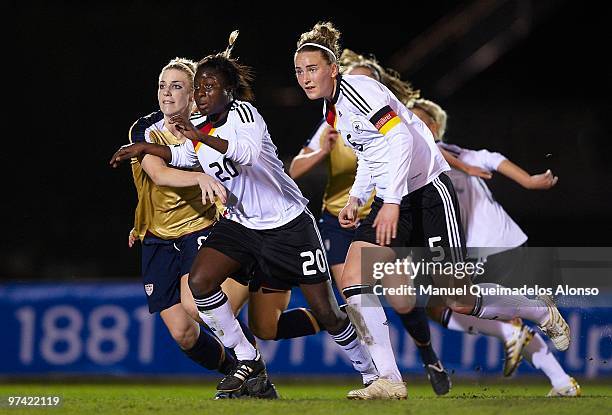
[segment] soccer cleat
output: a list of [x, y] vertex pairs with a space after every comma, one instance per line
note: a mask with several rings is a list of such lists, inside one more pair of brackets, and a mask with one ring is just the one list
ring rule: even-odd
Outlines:
[[570, 328], [559, 312], [553, 300], [550, 296], [538, 296], [537, 298], [543, 301], [547, 305], [549, 313], [549, 318], [545, 323], [539, 326], [543, 333], [547, 335], [553, 343], [556, 348], [561, 351], [565, 351], [569, 347], [570, 341]]
[[534, 333], [531, 329], [522, 323], [519, 319], [517, 323], [511, 323], [514, 329], [514, 332], [511, 338], [505, 342], [504, 347], [505, 356], [503, 372], [504, 376], [507, 377], [511, 376], [516, 370], [522, 360], [522, 352], [525, 346], [530, 342], [533, 337]]
[[258, 351], [254, 360], [244, 360], [238, 361], [230, 373], [221, 380], [217, 386], [217, 391], [222, 392], [236, 392], [242, 389], [246, 381], [252, 378], [256, 378], [261, 372], [265, 373], [265, 364]]
[[405, 383], [400, 381], [393, 381], [386, 379], [379, 378], [368, 385], [364, 388], [360, 389], [352, 390], [347, 394], [347, 399], [362, 400], [371, 400], [378, 399], [382, 400], [401, 399], [407, 399], [407, 392]]
[[249, 379], [245, 382], [243, 389], [243, 393], [249, 397], [253, 398], [266, 399], [279, 399], [279, 397], [275, 387], [270, 381], [264, 369], [257, 377]]
[[450, 390], [452, 385], [448, 372], [444, 368], [440, 360], [437, 363], [424, 365], [425, 371], [433, 389], [436, 395], [443, 395], [447, 394]]
[[564, 387], [558, 388], [552, 388], [547, 395], [547, 397], [577, 397], [581, 396], [581, 387], [573, 377], [570, 377], [570, 384]]

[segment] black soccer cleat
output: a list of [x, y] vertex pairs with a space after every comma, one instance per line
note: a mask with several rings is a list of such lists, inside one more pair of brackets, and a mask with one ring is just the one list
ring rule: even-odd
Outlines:
[[265, 365], [258, 350], [255, 359], [251, 360], [244, 360], [238, 361], [232, 370], [221, 380], [217, 386], [217, 392], [234, 392], [241, 391], [246, 381], [252, 378], [256, 378], [262, 371], [265, 375]]
[[279, 396], [274, 385], [270, 381], [265, 370], [264, 369], [257, 377], [248, 379], [245, 383], [243, 390], [243, 395], [247, 395], [252, 398], [267, 399], [279, 399]]
[[443, 395], [447, 394], [450, 390], [452, 385], [448, 372], [444, 368], [440, 360], [437, 363], [424, 365], [425, 371], [433, 389], [436, 395]]

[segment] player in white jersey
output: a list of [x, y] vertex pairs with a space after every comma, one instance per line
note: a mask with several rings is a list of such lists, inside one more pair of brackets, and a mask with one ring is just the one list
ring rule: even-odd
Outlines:
[[[491, 192], [482, 178], [468, 175], [454, 167], [449, 174], [457, 191], [461, 210], [462, 224], [465, 230], [468, 255], [471, 247], [492, 247], [487, 252], [487, 269], [492, 261], [501, 264], [494, 271], [486, 273], [497, 275], [499, 271], [513, 268], [520, 254], [514, 255], [527, 242], [527, 236], [493, 197]], [[547, 396], [580, 396], [581, 390], [577, 382], [565, 372], [540, 335], [535, 333], [518, 319], [511, 322], [485, 320], [452, 312], [449, 308], [431, 310], [432, 317], [447, 328], [472, 334], [483, 334], [497, 337], [504, 343], [506, 351], [506, 359], [504, 363], [504, 376], [510, 376], [518, 366], [522, 357], [526, 358], [533, 366], [543, 371], [552, 383], [552, 389]], [[485, 149], [471, 150], [443, 142], [447, 117], [445, 111], [436, 103], [423, 99], [415, 100], [412, 111], [427, 124], [436, 139], [438, 145], [446, 150], [461, 163], [465, 163], [480, 169], [491, 172], [496, 171], [513, 180], [526, 189], [537, 190], [546, 190], [552, 188], [557, 182], [558, 178], [549, 170], [541, 174], [531, 175], [499, 153], [489, 151]], [[517, 357], [513, 353], [516, 349], [521, 350]]]
[[[176, 166], [200, 165], [210, 180], [203, 188], [203, 197], [213, 200], [218, 195], [227, 206], [225, 216], [216, 224], [195, 259], [189, 277], [189, 283], [201, 318], [218, 336], [225, 346], [234, 348], [239, 363], [217, 386], [218, 391], [231, 392], [241, 389], [245, 381], [265, 371], [265, 366], [258, 351], [245, 337], [220, 286], [228, 276], [237, 274], [248, 277], [260, 274], [294, 285], [299, 285], [315, 316], [325, 327], [362, 375], [365, 382], [372, 382], [379, 376], [366, 347], [361, 345], [350, 321], [338, 308], [331, 286], [327, 262], [314, 219], [305, 207], [307, 202], [295, 184], [284, 171], [261, 115], [247, 100], [252, 98], [250, 69], [229, 56], [234, 39], [230, 38], [230, 46], [225, 52], [207, 56], [199, 62], [195, 78], [195, 100], [199, 110], [207, 118], [198, 130], [186, 116], [179, 114], [172, 119], [176, 126], [190, 140], [181, 146], [170, 147], [140, 142], [120, 149], [111, 160], [112, 166], [127, 158], [153, 153]], [[187, 186], [195, 183], [179, 180], [174, 186]]]
[[[324, 208], [319, 224], [336, 284], [342, 291], [346, 301], [357, 308], [365, 298], [377, 306], [360, 309], [370, 331], [376, 333], [372, 342], [368, 342], [371, 354], [382, 378], [401, 382], [401, 377], [390, 342], [385, 313], [372, 291], [372, 286], [363, 282], [357, 285], [344, 286], [342, 280], [342, 272], [349, 247], [357, 230], [341, 228], [337, 215], [346, 204], [351, 186], [354, 181], [357, 164], [357, 160], [354, 153], [341, 139], [337, 141], [338, 133], [324, 121], [291, 164], [290, 174], [299, 176], [309, 171], [318, 163], [324, 160], [328, 163], [329, 176], [324, 199]], [[424, 307], [416, 307], [407, 314], [398, 314], [403, 325], [415, 342], [425, 371], [434, 391], [438, 395], [449, 393], [451, 386], [450, 378], [432, 346], [428, 319]], [[401, 79], [398, 73], [391, 69], [383, 68], [373, 56], [365, 57], [345, 48], [340, 57], [341, 74], [363, 75], [377, 80], [387, 86], [401, 102], [408, 106], [419, 97], [420, 92]], [[369, 201], [359, 208], [359, 219], [365, 219], [370, 210], [374, 194]]]
[[[319, 23], [309, 32], [301, 35], [294, 58], [296, 78], [310, 100], [325, 98], [325, 115], [327, 120], [355, 150], [358, 157], [357, 175], [348, 204], [338, 217], [342, 225], [349, 227], [357, 225], [356, 210], [373, 185], [377, 193], [371, 212], [359, 227], [348, 254], [343, 276], [355, 284], [361, 282], [361, 248], [379, 246], [427, 246], [439, 248], [454, 262], [462, 260], [464, 247], [462, 231], [458, 221], [459, 208], [452, 184], [443, 172], [450, 169], [436, 145], [429, 129], [382, 84], [364, 76], [339, 76], [337, 63], [339, 31], [330, 23]], [[550, 337], [559, 349], [564, 350], [569, 346], [569, 328], [554, 304], [543, 299], [532, 300], [518, 295], [474, 296], [467, 288], [468, 281], [452, 280], [456, 283], [464, 284], [466, 294], [457, 294], [458, 300], [448, 305], [461, 314], [473, 314], [483, 318], [510, 320], [516, 317], [522, 317], [536, 322]], [[402, 305], [390, 301], [398, 313], [407, 313], [415, 304], [402, 298]], [[437, 278], [437, 285], [448, 284], [448, 277]]]

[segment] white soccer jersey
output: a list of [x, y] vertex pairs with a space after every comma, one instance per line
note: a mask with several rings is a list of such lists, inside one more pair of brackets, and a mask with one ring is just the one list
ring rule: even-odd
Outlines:
[[291, 221], [303, 212], [308, 202], [303, 196], [294, 181], [285, 173], [283, 165], [277, 155], [277, 149], [269, 135], [265, 121], [256, 109], [248, 102], [234, 101], [226, 119], [214, 124], [203, 118], [201, 123], [196, 123], [197, 128], [210, 135], [217, 136], [229, 142], [226, 154], [222, 154], [208, 146], [197, 141], [187, 140], [183, 145], [170, 147], [172, 152], [172, 165], [178, 167], [191, 167], [199, 163], [206, 174], [217, 178], [228, 189], [228, 198], [224, 217], [239, 223], [250, 229], [269, 229], [281, 226]]
[[337, 129], [347, 144], [355, 150], [358, 158], [358, 166], [356, 179], [350, 194], [357, 197], [362, 201], [370, 196], [371, 186], [375, 186], [377, 195], [387, 203], [400, 203], [402, 197], [424, 186], [432, 181], [441, 173], [450, 169], [436, 145], [432, 134], [425, 124], [402, 104], [389, 89], [374, 79], [360, 75], [338, 76], [335, 94], [331, 102], [325, 101], [324, 115], [329, 125]]
[[[464, 228], [466, 239], [466, 247], [471, 248], [494, 248], [485, 252], [489, 255], [522, 245], [528, 239], [526, 235], [494, 198], [491, 192], [483, 179], [475, 176], [470, 176], [453, 168], [449, 174], [456, 192], [459, 202], [461, 214], [461, 220]], [[478, 151], [464, 149], [459, 146], [438, 142], [438, 145], [465, 163], [491, 171], [496, 171], [500, 163], [507, 158], [498, 153], [493, 153], [483, 149]]]

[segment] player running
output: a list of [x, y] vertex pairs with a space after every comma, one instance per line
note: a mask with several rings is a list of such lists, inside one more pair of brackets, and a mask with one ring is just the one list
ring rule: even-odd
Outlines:
[[[358, 228], [348, 253], [343, 273], [343, 285], [359, 284], [361, 280], [361, 248], [381, 246], [429, 246], [444, 247], [446, 256], [454, 261], [462, 261], [464, 248], [462, 231], [458, 222], [459, 208], [452, 184], [444, 173], [449, 167], [438, 149], [428, 128], [416, 117], [383, 85], [371, 78], [357, 75], [339, 75], [337, 59], [340, 33], [331, 23], [320, 23], [300, 37], [294, 59], [297, 80], [309, 99], [325, 98], [324, 113], [327, 121], [356, 152], [358, 159], [356, 179], [350, 193], [349, 203], [339, 214], [340, 223], [345, 227], [354, 227], [358, 222], [357, 209], [369, 198], [371, 185], [375, 187], [377, 194], [370, 213]], [[459, 313], [476, 315], [481, 318], [510, 320], [518, 316], [534, 321], [546, 332], [560, 350], [565, 350], [569, 344], [569, 328], [554, 305], [542, 299], [532, 300], [519, 295], [475, 296], [468, 293], [449, 305]], [[415, 304], [408, 298], [403, 305], [393, 304], [397, 312], [408, 313]], [[364, 315], [354, 316], [362, 321]], [[438, 284], [448, 283], [439, 279]], [[360, 308], [353, 308], [358, 315]]]
[[234, 348], [239, 364], [216, 386], [219, 392], [232, 392], [240, 389], [246, 380], [265, 371], [265, 365], [258, 351], [245, 337], [220, 286], [231, 275], [249, 276], [260, 273], [293, 285], [299, 285], [314, 314], [352, 361], [353, 365], [361, 374], [365, 383], [378, 379], [378, 373], [366, 348], [360, 344], [351, 322], [339, 309], [331, 288], [328, 266], [314, 219], [306, 208], [307, 201], [294, 183], [285, 173], [263, 119], [255, 107], [248, 102], [252, 97], [250, 69], [230, 57], [232, 39], [226, 52], [208, 56], [199, 62], [195, 77], [195, 100], [199, 110], [206, 118], [196, 128], [184, 114], [176, 114], [171, 120], [189, 140], [179, 146], [166, 146], [149, 143], [137, 143], [122, 148], [110, 160], [115, 167], [122, 160], [151, 153], [180, 168], [201, 166], [205, 172], [200, 179], [178, 179], [173, 186], [190, 186], [199, 183], [204, 197], [211, 201], [218, 195], [227, 208], [198, 253], [189, 275], [189, 284], [201, 318], [217, 335], [226, 347]]

